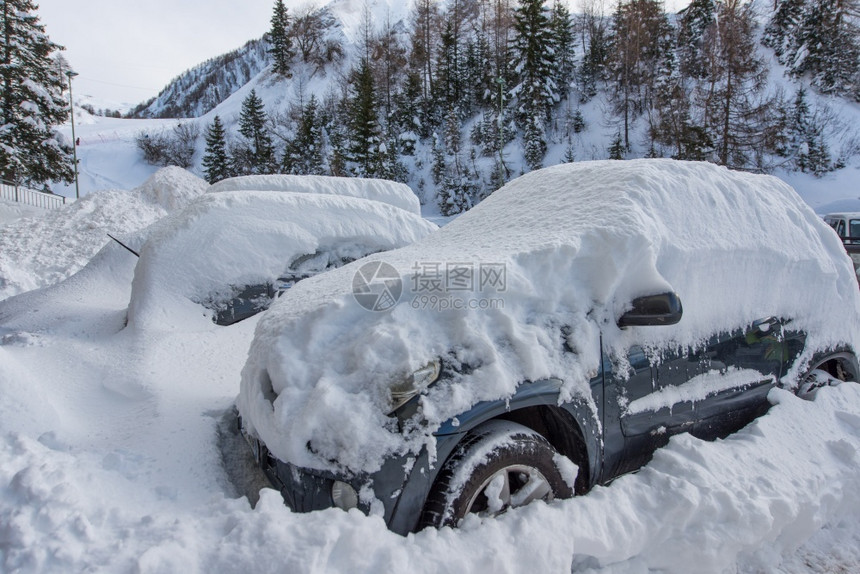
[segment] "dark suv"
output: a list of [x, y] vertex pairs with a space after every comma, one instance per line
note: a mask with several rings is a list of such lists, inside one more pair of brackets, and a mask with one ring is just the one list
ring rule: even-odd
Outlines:
[[[467, 515], [491, 516], [528, 502], [577, 495], [642, 466], [674, 434], [687, 432], [707, 440], [727, 435], [767, 411], [769, 390], [778, 385], [811, 397], [819, 386], [857, 379], [856, 339], [860, 301], [850, 262], [832, 232], [786, 185], [771, 177], [736, 173], [713, 165], [665, 160], [568, 164], [531, 173], [509, 184], [468, 213], [412, 246], [365, 259], [299, 283], [274, 305], [260, 323], [243, 374], [239, 406], [243, 428], [260, 465], [293, 510], [307, 511], [335, 506], [383, 515], [391, 530], [404, 534], [428, 526], [456, 525]], [[398, 300], [396, 305], [374, 310], [373, 297]]]

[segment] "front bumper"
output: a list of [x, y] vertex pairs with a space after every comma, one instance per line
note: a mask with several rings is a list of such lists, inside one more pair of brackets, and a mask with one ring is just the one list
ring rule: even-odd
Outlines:
[[436, 462], [432, 464], [425, 448], [416, 456], [400, 456], [387, 459], [380, 470], [370, 475], [346, 476], [313, 469], [302, 468], [279, 460], [271, 454], [263, 443], [243, 429], [240, 417], [239, 426], [242, 434], [250, 446], [255, 459], [274, 488], [280, 492], [287, 506], [295, 512], [307, 512], [335, 507], [332, 495], [332, 488], [336, 480], [348, 483], [359, 493], [359, 509], [368, 514], [381, 514], [389, 529], [404, 536], [417, 529], [425, 502], [442, 462], [446, 459], [461, 438], [460, 433], [436, 436]]
[[280, 461], [273, 456], [262, 442], [247, 434], [243, 433], [251, 448], [257, 463], [263, 471], [269, 481], [281, 494], [287, 506], [296, 512], [306, 512], [330, 508], [334, 506], [331, 494], [334, 479], [316, 475], [308, 471]]

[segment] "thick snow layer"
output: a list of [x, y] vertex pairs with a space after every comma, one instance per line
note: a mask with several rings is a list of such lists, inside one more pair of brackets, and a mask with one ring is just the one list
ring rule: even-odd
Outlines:
[[407, 185], [387, 180], [305, 175], [253, 175], [226, 179], [211, 185], [210, 192], [216, 192], [250, 190], [263, 191], [284, 191], [300, 193], [330, 194], [374, 200], [389, 204], [418, 215], [421, 214], [419, 199]]
[[[388, 531], [380, 518], [335, 509], [307, 514], [291, 513], [275, 490], [264, 489], [255, 508], [243, 497], [236, 474], [253, 484], [254, 466], [229, 414], [257, 318], [226, 328], [195, 323], [185, 330], [123, 329], [136, 258], [111, 242], [77, 274], [55, 285], [0, 301], [0, 571], [25, 573], [288, 572], [327, 573], [535, 572], [629, 574], [657, 571], [671, 573], [804, 574], [860, 571], [860, 481], [857, 470], [860, 441], [860, 384], [822, 389], [811, 403], [779, 391], [771, 396], [776, 405], [758, 421], [726, 440], [706, 443], [685, 435], [674, 437], [645, 469], [577, 498], [513, 510], [494, 520], [468, 520], [460, 530], [428, 530], [403, 538]], [[30, 234], [43, 233], [43, 227], [31, 219]], [[136, 248], [147, 234], [139, 233], [129, 239]]]
[[[809, 350], [848, 344], [858, 349], [860, 300], [853, 268], [837, 237], [788, 186], [776, 178], [734, 172], [710, 164], [661, 160], [570, 163], [527, 174], [504, 187], [471, 211], [411, 247], [370, 257], [395, 267], [407, 292], [389, 312], [369, 312], [355, 301], [352, 290], [360, 262], [305, 281], [281, 298], [260, 321], [243, 374], [239, 408], [251, 428], [278, 458], [309, 468], [374, 472], [391, 453], [415, 452], [433, 440], [429, 433], [479, 401], [508, 398], [522, 381], [556, 377], [564, 381], [562, 397], [591, 396], [586, 383], [599, 366], [598, 333], [602, 331], [605, 346], [622, 354], [632, 343], [696, 345], [715, 332], [728, 331], [767, 316], [793, 318], [795, 327], [809, 331]], [[422, 399], [423, 415], [429, 424], [404, 435], [387, 430], [389, 389], [437, 357], [468, 366], [433, 386]], [[685, 307], [683, 320], [673, 327], [618, 329], [614, 323], [635, 297], [669, 290], [677, 291]], [[479, 270], [503, 266], [506, 280], [482, 291], [427, 293], [435, 272], [453, 264]], [[450, 309], [463, 300], [463, 311]]]
[[[148, 324], [183, 325], [202, 315], [200, 308], [190, 303], [225, 298], [231, 288], [273, 282], [300, 257], [317, 253], [328, 253], [338, 258], [356, 259], [365, 255], [407, 245], [435, 230], [436, 226], [417, 215], [387, 204], [353, 197], [272, 191], [224, 191], [204, 194], [183, 211], [162, 222], [143, 247], [135, 275], [129, 312], [129, 323], [137, 327]], [[176, 315], [179, 308], [187, 308], [189, 313]]]
[[149, 178], [141, 185], [134, 190], [144, 200], [161, 206], [169, 211], [182, 209], [198, 196], [204, 193], [210, 187], [206, 181], [181, 168], [173, 166], [169, 166], [159, 170]]
[[131, 191], [108, 190], [92, 193], [59, 209], [46, 212], [33, 218], [18, 219], [0, 226], [0, 299], [58, 282], [80, 269], [106, 244], [111, 241], [108, 234], [122, 239], [164, 217], [169, 210], [181, 208], [193, 197], [204, 192], [207, 187], [206, 182], [179, 168], [163, 168], [139, 187]]
[[45, 214], [46, 210], [42, 208], [19, 203], [5, 199], [0, 198], [0, 225], [8, 223], [24, 217], [33, 217]]

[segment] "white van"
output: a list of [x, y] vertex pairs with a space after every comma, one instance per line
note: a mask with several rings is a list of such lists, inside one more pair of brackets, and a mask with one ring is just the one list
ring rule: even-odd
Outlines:
[[846, 245], [853, 244], [860, 245], [860, 212], [848, 212], [846, 213], [833, 213], [824, 216], [824, 220], [834, 229]]
[[860, 212], [846, 212], [842, 213], [832, 213], [824, 216], [824, 221], [835, 230], [841, 239], [854, 264], [855, 271], [858, 275], [858, 281], [860, 281]]

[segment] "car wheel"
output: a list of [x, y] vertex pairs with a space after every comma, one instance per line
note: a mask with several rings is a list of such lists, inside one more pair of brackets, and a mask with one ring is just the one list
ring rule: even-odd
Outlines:
[[560, 456], [544, 437], [525, 426], [504, 420], [494, 420], [481, 426], [466, 437], [444, 465], [430, 493], [421, 518], [421, 526], [457, 526], [464, 517], [470, 514], [481, 516], [495, 516], [511, 508], [522, 506], [536, 500], [549, 501], [574, 495], [572, 486], [575, 476], [566, 479], [559, 467]]
[[828, 386], [836, 386], [844, 382], [856, 382], [856, 376], [848, 369], [846, 369], [841, 361], [836, 359], [825, 361], [812, 368], [801, 381], [796, 390], [798, 396], [807, 400], [814, 400], [815, 396], [819, 389]]

